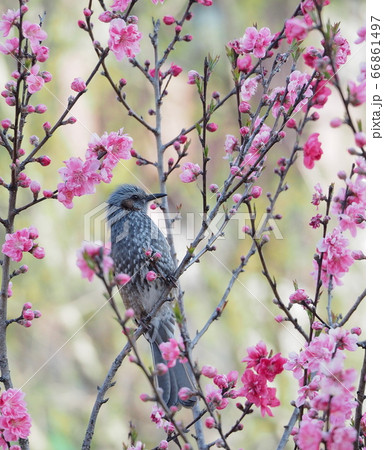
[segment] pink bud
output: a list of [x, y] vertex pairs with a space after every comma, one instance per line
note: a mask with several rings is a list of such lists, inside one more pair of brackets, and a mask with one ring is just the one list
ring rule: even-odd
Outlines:
[[239, 203], [241, 201], [242, 197], [242, 195], [238, 193], [236, 194], [234, 194], [232, 198], [234, 202], [235, 203]]
[[43, 196], [46, 198], [51, 198], [53, 196], [53, 192], [50, 190], [44, 190], [43, 192]]
[[29, 309], [33, 308], [32, 307], [32, 303], [31, 302], [27, 302], [25, 303], [24, 303], [23, 307], [23, 311]]
[[128, 308], [125, 312], [125, 316], [128, 320], [129, 319], [133, 318], [135, 314], [133, 308]]
[[83, 13], [85, 17], [90, 17], [92, 15], [92, 11], [88, 8], [84, 8]]
[[185, 144], [187, 141], [187, 136], [185, 135], [181, 135], [178, 137], [178, 141], [182, 144]]
[[117, 275], [116, 274], [115, 279], [116, 283], [121, 286], [126, 284], [127, 283], [131, 280], [131, 277], [129, 275], [122, 273], [121, 273]]
[[154, 259], [157, 260], [161, 259], [162, 255], [160, 252], [155, 252], [153, 256]]
[[317, 330], [322, 330], [324, 326], [323, 325], [322, 323], [318, 321], [314, 321], [312, 324], [312, 329]]
[[256, 186], [256, 185], [252, 187], [251, 192], [250, 192], [252, 197], [255, 198], [255, 199], [260, 197], [262, 193], [262, 188], [260, 186]]
[[[133, 363], [136, 363], [137, 361], [137, 359], [135, 355], [129, 355], [129, 361]], [[148, 400], [144, 400], [142, 401], [146, 401]]]
[[78, 20], [77, 25], [78, 23], [79, 28], [84, 29], [86, 29], [86, 23], [82, 20]]
[[291, 118], [287, 121], [286, 126], [289, 128], [296, 128], [297, 124], [295, 119]]
[[144, 394], [140, 394], [139, 398], [144, 402], [146, 402], [150, 400], [151, 398], [148, 394], [142, 393]]
[[99, 15], [99, 17], [98, 17], [101, 22], [108, 23], [113, 19], [113, 16], [111, 12], [109, 11], [105, 11], [105, 12]]
[[27, 108], [27, 112], [30, 113], [34, 113], [35, 111], [35, 107], [31, 105], [28, 105]]
[[242, 113], [249, 113], [251, 109], [251, 107], [249, 103], [245, 101], [242, 101], [239, 106], [239, 111]]
[[31, 309], [26, 309], [28, 310], [24, 310], [22, 314], [24, 319], [29, 320], [33, 320], [35, 318], [34, 313]]
[[25, 150], [21, 148], [17, 151], [17, 153], [19, 157], [25, 155]]
[[2, 128], [6, 130], [10, 128], [12, 124], [11, 120], [9, 119], [5, 119], [1, 121], [1, 124]]
[[33, 194], [37, 194], [39, 193], [41, 188], [40, 183], [36, 181], [32, 181], [29, 187]]
[[49, 132], [51, 128], [51, 126], [50, 122], [45, 122], [43, 125], [43, 129], [47, 132]]
[[212, 193], [216, 193], [217, 192], [219, 188], [217, 184], [211, 184], [209, 187], [209, 188]]
[[283, 322], [284, 318], [282, 317], [284, 316], [278, 315], [274, 317], [274, 320], [279, 323]]
[[339, 118], [335, 118], [331, 120], [330, 125], [332, 128], [336, 128], [342, 125], [343, 123], [343, 121]]
[[40, 311], [39, 310], [35, 310], [33, 311], [34, 313], [34, 318], [37, 319], [41, 317], [42, 315]]
[[241, 169], [237, 166], [231, 166], [230, 171], [231, 174], [233, 175], [237, 175], [241, 173]]
[[212, 429], [215, 425], [215, 421], [213, 417], [208, 417], [205, 421], [205, 425], [208, 429]]
[[24, 4], [24, 5], [21, 6], [20, 11], [23, 15], [24, 14], [29, 10], [28, 6]]
[[166, 374], [168, 372], [168, 368], [166, 364], [162, 363], [160, 363], [156, 365], [156, 368], [157, 374], [161, 376], [162, 375]]
[[157, 274], [153, 271], [148, 271], [146, 275], [146, 279], [148, 282], [152, 282], [152, 281], [156, 280], [157, 276]]
[[41, 114], [45, 113], [47, 110], [47, 109], [46, 105], [42, 104], [38, 104], [37, 106], [36, 104], [35, 111], [36, 113]]
[[251, 228], [247, 225], [246, 225], [242, 227], [242, 231], [246, 234], [249, 234], [251, 230]]
[[47, 71], [43, 71], [42, 73], [41, 71], [41, 75], [45, 82], [47, 83], [51, 81], [52, 79], [52, 75], [51, 73]]
[[126, 85], [127, 84], [127, 80], [125, 78], [121, 78], [119, 81], [119, 85], [122, 87]]
[[159, 444], [158, 448], [161, 450], [165, 450], [168, 449], [169, 445], [167, 441], [168, 440], [162, 440]]
[[70, 124], [74, 124], [78, 121], [77, 120], [75, 117], [71, 116], [72, 117], [69, 117], [67, 121], [69, 125]]
[[39, 246], [35, 246], [31, 251], [32, 255], [37, 259], [43, 259], [45, 257], [45, 253], [44, 248], [43, 248]]
[[218, 128], [218, 125], [216, 123], [212, 122], [213, 123], [208, 123], [206, 127], [207, 131], [211, 132], [215, 132]]
[[366, 145], [366, 138], [365, 133], [361, 132], [359, 132], [355, 134], [355, 140], [357, 146], [362, 147]]
[[13, 71], [11, 75], [12, 77], [12, 78], [16, 79], [16, 80], [20, 78], [20, 72], [16, 71]]
[[351, 329], [351, 333], [355, 334], [359, 336], [361, 335], [362, 331], [360, 327], [354, 327]]
[[246, 136], [249, 132], [249, 127], [245, 126], [240, 128], [240, 133], [242, 136]]
[[175, 22], [175, 18], [172, 16], [164, 16], [163, 19], [164, 24], [167, 25], [171, 25]]
[[32, 326], [32, 322], [28, 320], [24, 320], [23, 325], [24, 327], [28, 328]]
[[182, 28], [180, 25], [176, 25], [175, 28], [175, 32], [178, 34], [181, 32]]
[[36, 162], [40, 163], [43, 167], [48, 166], [51, 162], [51, 158], [46, 155], [39, 156], [41, 157], [36, 158]]
[[185, 42], [189, 42], [193, 40], [193, 36], [191, 35], [186, 35], [182, 38]]
[[71, 89], [75, 91], [76, 92], [81, 92], [85, 90], [86, 88], [86, 84], [82, 78], [76, 78], [72, 81], [71, 85]]
[[183, 401], [186, 401], [190, 399], [193, 394], [193, 393], [190, 389], [186, 387], [182, 387], [179, 391], [178, 394], [179, 398]]
[[214, 367], [210, 365], [204, 365], [201, 370], [202, 375], [206, 376], [208, 378], [214, 378], [217, 374], [217, 369]]
[[242, 72], [247, 73], [251, 70], [252, 66], [252, 59], [250, 55], [249, 54], [245, 54], [245, 56], [237, 58], [237, 68]]

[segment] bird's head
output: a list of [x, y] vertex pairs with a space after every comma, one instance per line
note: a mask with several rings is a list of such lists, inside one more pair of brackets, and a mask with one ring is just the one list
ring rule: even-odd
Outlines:
[[108, 200], [109, 208], [110, 212], [112, 210], [122, 209], [128, 212], [131, 211], [141, 211], [145, 212], [149, 201], [157, 199], [165, 196], [166, 194], [162, 193], [152, 194], [148, 194], [142, 189], [134, 185], [125, 184], [118, 187], [111, 195]]

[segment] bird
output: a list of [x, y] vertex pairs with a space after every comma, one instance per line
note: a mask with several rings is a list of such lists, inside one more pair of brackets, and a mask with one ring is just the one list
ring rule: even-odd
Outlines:
[[[115, 273], [124, 273], [131, 277], [130, 281], [120, 288], [120, 292], [125, 308], [132, 308], [137, 322], [142, 323], [148, 319], [148, 314], [159, 301], [162, 295], [169, 290], [170, 283], [176, 284], [172, 278], [176, 268], [168, 242], [163, 234], [147, 213], [148, 202], [164, 197], [166, 193], [148, 194], [138, 186], [129, 184], [123, 184], [116, 188], [107, 201], [108, 205], [107, 219], [111, 232], [111, 255], [114, 262]], [[161, 388], [163, 400], [168, 407], [177, 406], [192, 407], [196, 401], [196, 397], [192, 397], [186, 400], [181, 400], [178, 395], [179, 390], [184, 387], [194, 390], [193, 374], [190, 365], [177, 360], [176, 365], [168, 368], [165, 374], [157, 375], [156, 380], [157, 386]], [[161, 343], [166, 342], [175, 337], [175, 318], [171, 302], [165, 301], [152, 318], [145, 333], [145, 337], [151, 348], [154, 368], [160, 363], [167, 364], [163, 358], [160, 348]], [[147, 280], [149, 271], [156, 273], [157, 278], [153, 280]]]

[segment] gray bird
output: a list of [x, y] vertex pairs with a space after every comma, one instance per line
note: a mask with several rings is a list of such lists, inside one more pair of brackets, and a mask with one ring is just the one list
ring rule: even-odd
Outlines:
[[[119, 290], [126, 308], [133, 308], [136, 318], [139, 322], [146, 317], [153, 307], [158, 302], [171, 281], [175, 270], [175, 265], [170, 250], [169, 244], [160, 230], [147, 214], [147, 208], [148, 202], [162, 197], [167, 194], [147, 194], [140, 188], [133, 185], [126, 184], [118, 187], [112, 194], [108, 200], [108, 222], [111, 229], [111, 254], [115, 264], [115, 272], [131, 275], [131, 280]], [[170, 302], [166, 301], [160, 308], [150, 322], [145, 336], [151, 346], [154, 367], [159, 363], [167, 364], [162, 357], [159, 345], [174, 337], [175, 319]], [[168, 370], [165, 375], [157, 376], [158, 386], [162, 389], [164, 402], [169, 406], [180, 404], [191, 408], [197, 399], [193, 398], [186, 401], [179, 400], [178, 393], [181, 387], [186, 387], [193, 390], [193, 385], [190, 367], [177, 361], [176, 365]], [[155, 281], [147, 281], [146, 276], [149, 271], [153, 271], [158, 275]], [[158, 251], [162, 257], [151, 261], [150, 252], [153, 256]]]

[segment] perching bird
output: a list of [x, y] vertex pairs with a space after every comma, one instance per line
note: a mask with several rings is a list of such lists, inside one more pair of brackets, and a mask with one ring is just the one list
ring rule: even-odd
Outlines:
[[[119, 290], [126, 308], [132, 308], [138, 321], [144, 319], [161, 297], [171, 281], [175, 268], [169, 245], [163, 234], [147, 214], [147, 208], [148, 202], [162, 197], [167, 194], [147, 194], [140, 188], [133, 185], [126, 184], [120, 186], [113, 192], [108, 201], [108, 220], [111, 231], [111, 254], [115, 264], [115, 272], [128, 274], [132, 279]], [[151, 346], [153, 360], [155, 368], [158, 363], [166, 363], [162, 357], [159, 345], [174, 337], [175, 317], [171, 306], [167, 300], [160, 308], [152, 319], [145, 336]], [[163, 393], [163, 400], [169, 406], [180, 404], [190, 408], [195, 402], [195, 397], [185, 401], [179, 400], [178, 393], [181, 387], [186, 387], [193, 390], [193, 385], [189, 365], [178, 362], [163, 375], [157, 377], [157, 382]], [[155, 272], [157, 276], [156, 280], [148, 281], [146, 276], [150, 271]], [[150, 257], [158, 253], [154, 259]]]

